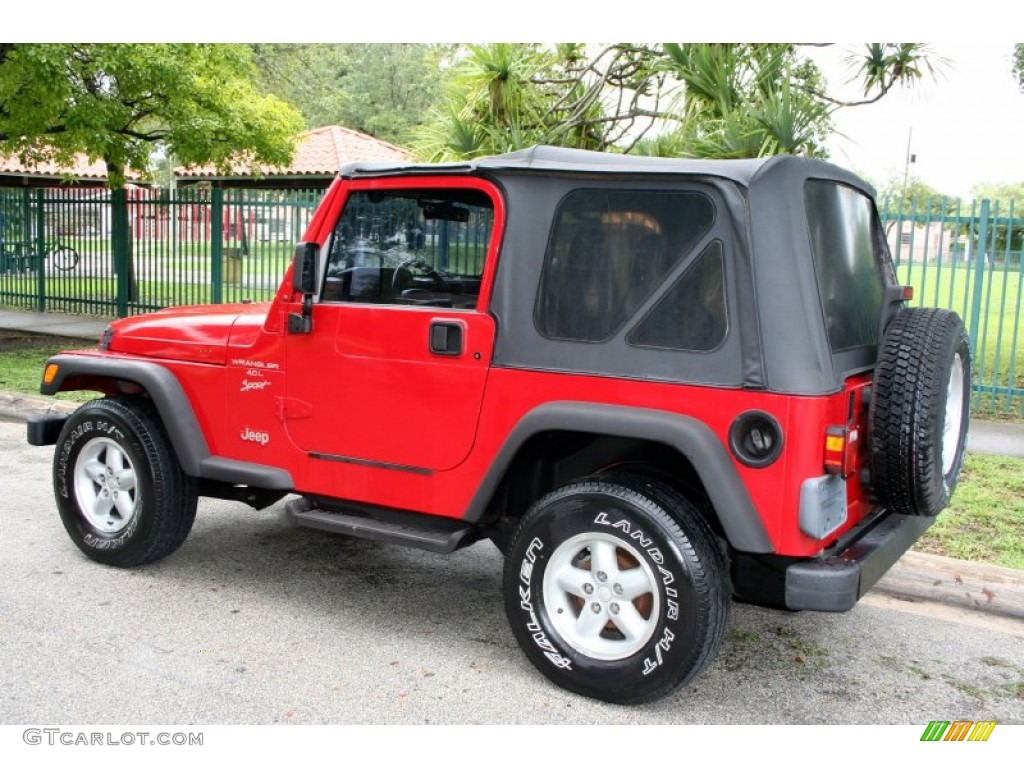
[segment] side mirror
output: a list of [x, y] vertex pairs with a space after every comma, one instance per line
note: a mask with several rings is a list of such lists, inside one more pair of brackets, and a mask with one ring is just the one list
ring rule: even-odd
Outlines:
[[312, 310], [313, 296], [316, 291], [317, 275], [316, 266], [317, 262], [318, 246], [314, 243], [298, 243], [293, 260], [293, 268], [292, 277], [293, 289], [303, 295], [301, 312], [288, 314], [288, 332], [295, 334], [309, 334], [312, 330]]
[[304, 294], [313, 294], [316, 290], [316, 261], [319, 248], [315, 243], [298, 243], [293, 259], [293, 268], [292, 281], [294, 290]]

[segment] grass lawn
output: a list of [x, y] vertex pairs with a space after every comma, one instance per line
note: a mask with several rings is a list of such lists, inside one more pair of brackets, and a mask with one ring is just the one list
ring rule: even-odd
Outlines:
[[1006, 457], [980, 454], [968, 454], [960, 480], [949, 508], [940, 514], [936, 522], [915, 546], [916, 550], [960, 559], [977, 561], [1024, 570], [1024, 460]]
[[[40, 396], [39, 389], [45, 361], [51, 355], [64, 350], [88, 348], [92, 346], [89, 341], [82, 339], [35, 335], [14, 331], [0, 329], [0, 390]], [[99, 396], [94, 392], [70, 392], [57, 394], [56, 399], [83, 402], [93, 399]]]
[[[81, 302], [106, 305], [112, 309], [111, 314], [116, 312], [117, 290], [116, 281], [111, 278], [72, 275], [48, 276], [46, 284], [47, 306], [52, 310], [73, 312], [83, 311]], [[211, 303], [213, 299], [212, 289], [205, 274], [201, 274], [192, 281], [150, 280], [140, 276], [137, 283], [139, 305], [153, 309], [164, 307]], [[281, 276], [266, 277], [259, 273], [244, 272], [240, 283], [224, 282], [222, 289], [222, 301], [233, 302], [248, 299], [255, 301], [271, 300], [276, 291]], [[7, 293], [10, 299], [35, 296], [35, 281], [34, 277], [16, 276], [0, 278], [0, 303]]]

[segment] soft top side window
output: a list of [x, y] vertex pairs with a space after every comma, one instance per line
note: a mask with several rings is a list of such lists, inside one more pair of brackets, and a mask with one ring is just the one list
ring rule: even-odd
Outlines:
[[477, 303], [494, 219], [493, 205], [487, 194], [477, 189], [430, 189], [351, 191], [333, 232], [321, 297], [323, 301], [434, 306], [458, 309], [474, 309]]
[[583, 189], [569, 192], [559, 205], [550, 234], [535, 312], [535, 323], [540, 333], [548, 338], [601, 343], [611, 339], [712, 227], [716, 210], [710, 196], [696, 191], [607, 190]]
[[722, 241], [715, 239], [688, 266], [672, 287], [630, 333], [627, 340], [630, 345], [693, 352], [711, 352], [725, 340], [728, 329], [728, 317], [725, 284], [725, 264]]

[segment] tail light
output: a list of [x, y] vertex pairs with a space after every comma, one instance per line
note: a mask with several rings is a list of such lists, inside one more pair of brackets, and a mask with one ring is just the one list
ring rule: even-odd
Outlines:
[[848, 477], [856, 469], [859, 444], [859, 431], [856, 427], [840, 426], [829, 426], [826, 432], [825, 441], [824, 464], [827, 471], [831, 474], [837, 474], [844, 478]]

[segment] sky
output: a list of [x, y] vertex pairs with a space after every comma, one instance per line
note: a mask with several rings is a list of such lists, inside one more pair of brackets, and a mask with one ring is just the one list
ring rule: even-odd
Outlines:
[[[894, 177], [902, 179], [905, 168], [908, 140], [916, 159], [909, 171], [942, 193], [972, 199], [971, 189], [977, 182], [1024, 183], [1024, 97], [1011, 73], [1012, 43], [940, 43], [932, 45], [937, 55], [947, 60], [938, 75], [910, 88], [892, 91], [877, 104], [841, 110], [834, 117], [838, 134], [827, 144], [832, 161], [870, 178], [877, 186]], [[856, 49], [856, 44], [839, 44], [813, 53], [834, 88], [849, 79], [849, 69], [841, 62], [844, 54]], [[857, 89], [846, 85], [841, 92], [846, 96], [857, 97]]]

